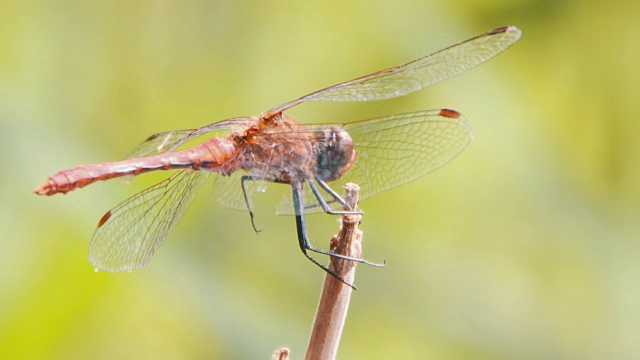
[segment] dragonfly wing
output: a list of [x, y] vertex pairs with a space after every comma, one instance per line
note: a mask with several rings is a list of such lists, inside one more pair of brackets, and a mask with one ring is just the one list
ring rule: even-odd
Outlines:
[[225, 136], [228, 132], [236, 130], [239, 131], [249, 126], [252, 119], [248, 117], [240, 117], [225, 120], [210, 124], [197, 129], [176, 130], [172, 131], [154, 134], [136, 147], [128, 154], [126, 158], [142, 157], [154, 155], [170, 151], [174, 151], [187, 142], [194, 139], [199, 136], [209, 133], [213, 136]]
[[[318, 199], [312, 191], [307, 183], [304, 183], [301, 199], [305, 208], [304, 214], [308, 214], [324, 212], [324, 210], [320, 205]], [[286, 195], [284, 195], [276, 207], [276, 213], [280, 215], [296, 215], [297, 212], [293, 202], [291, 191], [288, 191]], [[342, 205], [338, 202], [336, 202], [327, 194], [324, 191], [320, 190], [326, 202], [332, 210], [339, 211], [344, 210]], [[343, 194], [343, 189], [341, 188], [334, 188], [338, 194]]]
[[[407, 183], [422, 177], [446, 164], [465, 149], [473, 137], [470, 122], [455, 110], [441, 109], [398, 114], [380, 118], [350, 123], [342, 126], [352, 138], [357, 154], [354, 164], [342, 177], [328, 184], [337, 194], [342, 194], [344, 185], [349, 181], [361, 186], [360, 199], [362, 200], [381, 192]], [[302, 199], [306, 208], [305, 213], [323, 212], [316, 197], [307, 185], [305, 185]], [[290, 195], [284, 197], [277, 207], [278, 214], [295, 214]], [[320, 188], [321, 194], [332, 210], [343, 210], [342, 205]], [[328, 125], [309, 125], [304, 127], [311, 131]]]
[[186, 138], [196, 130], [194, 129], [189, 129], [185, 130], [178, 130], [160, 133], [152, 135], [143, 142], [134, 148], [126, 157], [127, 159], [154, 155], [165, 152], [177, 142]]
[[334, 189], [340, 189], [346, 182], [354, 182], [361, 186], [360, 198], [364, 199], [378, 193], [410, 182], [424, 176], [446, 164], [465, 149], [473, 137], [471, 125], [467, 119], [456, 111], [443, 109], [444, 110], [430, 110], [394, 115], [368, 121], [355, 122], [345, 125], [344, 129], [351, 135], [357, 151], [357, 158], [351, 169], [341, 178], [331, 184]]
[[196, 192], [209, 176], [210, 172], [186, 170], [181, 170], [169, 178], [154, 186], [141, 192], [130, 198], [106, 214], [100, 221], [91, 241], [89, 256], [90, 261], [97, 269], [112, 272], [137, 270], [145, 266], [150, 260], [156, 250], [162, 245], [168, 234], [182, 217], [193, 200]]
[[[214, 181], [213, 186], [213, 192], [216, 199], [223, 206], [237, 210], [248, 211], [247, 204], [242, 187], [242, 176], [247, 175], [246, 171], [238, 171], [228, 176], [217, 176]], [[257, 189], [257, 183], [253, 181], [247, 181], [245, 184], [246, 195], [250, 202]]]
[[505, 50], [520, 38], [521, 32], [517, 27], [512, 26], [496, 29], [413, 61], [402, 65], [384, 70], [320, 90], [293, 101], [286, 103], [268, 111], [265, 115], [276, 114], [303, 102], [312, 101], [351, 101], [356, 102], [382, 100], [406, 95], [413, 92], [418, 91], [459, 74], [488, 60]]

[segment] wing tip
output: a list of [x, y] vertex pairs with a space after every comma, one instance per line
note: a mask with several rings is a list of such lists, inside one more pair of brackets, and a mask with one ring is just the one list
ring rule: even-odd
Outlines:
[[103, 216], [99, 221], [97, 227], [98, 228], [102, 227], [109, 219], [111, 217], [112, 213], [111, 211], [106, 212]]
[[453, 119], [457, 119], [461, 117], [461, 115], [458, 111], [450, 109], [442, 109], [438, 112], [440, 116]]
[[125, 259], [128, 261], [111, 261], [107, 259], [99, 252], [95, 253], [94, 249], [90, 249], [88, 259], [89, 257], [89, 261], [93, 267], [95, 272], [101, 271], [111, 273], [128, 272], [130, 273], [136, 270], [140, 270], [146, 266], [150, 260], [150, 258], [140, 263], [135, 262], [130, 259]]
[[509, 35], [509, 36], [514, 38], [513, 42], [514, 41], [516, 41], [521, 37], [522, 33], [522, 32], [518, 27], [511, 25], [512, 26], [507, 26], [498, 28], [490, 31], [487, 33], [488, 35], [505, 34]]

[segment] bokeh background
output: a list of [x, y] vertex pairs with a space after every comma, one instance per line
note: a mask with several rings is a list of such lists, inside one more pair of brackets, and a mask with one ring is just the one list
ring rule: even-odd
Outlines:
[[[459, 110], [473, 122], [476, 139], [466, 151], [447, 166], [428, 177], [362, 202], [365, 258], [389, 264], [383, 269], [361, 266], [339, 353], [341, 359], [381, 359], [640, 358], [640, 140], [640, 25], [640, 2], [623, 0], [511, 1], [430, 0], [283, 2], [239, 1], [154, 2], [4, 1], [0, 2], [0, 273], [0, 359], [268, 358], [278, 346], [290, 346], [296, 359], [304, 353], [324, 274], [299, 254], [293, 218], [274, 215], [275, 194], [270, 191], [256, 199], [260, 235], [254, 235], [247, 214], [217, 205], [209, 185], [204, 186], [192, 207], [145, 270], [121, 274], [95, 273], [86, 256], [92, 230], [105, 211], [162, 177], [144, 176], [127, 185], [114, 179], [70, 194], [48, 198], [32, 195], [32, 188], [54, 172], [81, 164], [119, 159], [151, 133], [197, 127], [232, 116], [251, 115], [323, 87], [405, 62], [498, 27], [517, 24], [524, 37], [504, 54], [454, 79], [400, 99], [364, 104], [304, 104], [288, 113], [304, 122], [343, 122], [401, 112], [447, 107]], [[316, 244], [325, 246], [338, 227], [335, 216], [310, 216], [310, 235]]]

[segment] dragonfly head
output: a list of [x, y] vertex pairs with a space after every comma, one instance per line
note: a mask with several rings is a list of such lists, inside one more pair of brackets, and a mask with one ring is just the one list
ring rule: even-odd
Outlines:
[[334, 126], [329, 129], [323, 130], [319, 136], [317, 150], [317, 163], [316, 174], [320, 180], [327, 181], [333, 181], [339, 178], [350, 169], [356, 157], [356, 152], [354, 148], [353, 142], [350, 136], [345, 130], [338, 126]]

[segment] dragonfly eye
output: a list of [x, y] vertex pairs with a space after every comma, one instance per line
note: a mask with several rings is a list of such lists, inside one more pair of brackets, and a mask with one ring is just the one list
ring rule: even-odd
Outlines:
[[346, 131], [339, 127], [334, 127], [324, 132], [320, 137], [322, 145], [318, 147], [316, 176], [323, 181], [332, 181], [337, 179], [350, 168], [355, 157], [355, 153], [352, 139]]

